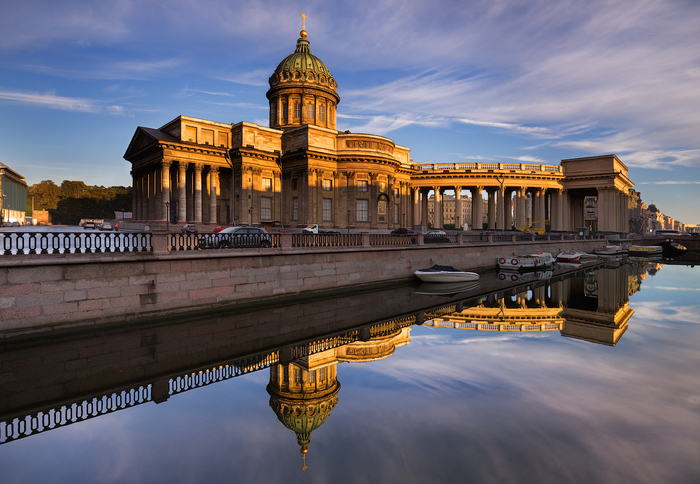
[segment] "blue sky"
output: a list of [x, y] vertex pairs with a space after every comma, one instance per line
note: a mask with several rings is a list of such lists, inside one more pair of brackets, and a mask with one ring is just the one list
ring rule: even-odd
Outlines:
[[130, 166], [122, 157], [137, 126], [159, 127], [181, 114], [228, 123], [246, 121], [267, 125], [267, 81], [277, 64], [294, 50], [304, 11], [312, 52], [325, 62], [339, 85], [338, 129], [380, 134], [412, 149], [413, 162], [513, 161], [558, 164], [561, 159], [615, 153], [629, 169], [629, 175], [647, 204], [654, 203], [665, 213], [685, 223], [700, 223], [700, 14], [700, 3], [695, 0], [541, 1], [286, 1], [145, 1], [29, 0], [3, 3], [0, 19], [0, 161], [23, 174], [30, 184], [45, 180], [81, 180], [94, 185], [131, 185]]

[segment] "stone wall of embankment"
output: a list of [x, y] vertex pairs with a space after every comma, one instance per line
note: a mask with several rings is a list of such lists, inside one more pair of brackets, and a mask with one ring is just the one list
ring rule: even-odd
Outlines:
[[545, 251], [555, 254], [564, 249], [590, 251], [601, 244], [600, 240], [568, 240], [519, 243], [487, 243], [483, 244], [345, 248], [221, 250], [160, 253], [134, 253], [7, 256], [0, 260], [0, 338], [28, 331], [49, 331], [53, 329], [192, 313], [197, 314], [224, 308], [228, 305], [252, 300], [294, 298], [309, 292], [318, 292], [413, 277], [413, 271], [437, 264], [452, 265], [461, 269], [481, 271], [495, 268], [497, 257], [510, 254]]

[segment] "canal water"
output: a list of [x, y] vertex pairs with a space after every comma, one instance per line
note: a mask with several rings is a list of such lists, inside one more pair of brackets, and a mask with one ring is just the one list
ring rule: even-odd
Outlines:
[[291, 306], [253, 307], [234, 314], [209, 316], [186, 322], [153, 322], [52, 338], [31, 338], [3, 347], [0, 353], [0, 478], [2, 483], [48, 482], [179, 482], [404, 482], [541, 483], [545, 482], [698, 483], [700, 478], [700, 271], [697, 267], [640, 261], [611, 262], [586, 269], [521, 276], [486, 274], [478, 287], [444, 289], [408, 284], [325, 298]]

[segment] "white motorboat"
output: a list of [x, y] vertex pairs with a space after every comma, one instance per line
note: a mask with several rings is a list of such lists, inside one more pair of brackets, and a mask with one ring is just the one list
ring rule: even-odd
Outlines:
[[424, 282], [445, 283], [465, 282], [470, 281], [475, 281], [479, 279], [479, 274], [472, 272], [462, 271], [451, 266], [434, 265], [430, 268], [415, 271], [414, 274]]
[[637, 256], [648, 257], [654, 255], [661, 255], [664, 249], [660, 246], [650, 246], [634, 245], [630, 245], [626, 247], [628, 255], [633, 255]]
[[576, 264], [580, 263], [581, 259], [582, 253], [578, 252], [571, 252], [565, 251], [557, 255], [556, 260], [559, 263], [563, 263]]
[[523, 270], [535, 270], [552, 268], [554, 265], [554, 259], [550, 253], [546, 252], [538, 252], [531, 254], [525, 254], [512, 257], [500, 257], [498, 260], [499, 269], [504, 270], [518, 271]]
[[594, 249], [594, 253], [599, 256], [612, 256], [619, 255], [625, 253], [624, 247], [619, 245], [605, 245], [607, 246], [599, 247]]

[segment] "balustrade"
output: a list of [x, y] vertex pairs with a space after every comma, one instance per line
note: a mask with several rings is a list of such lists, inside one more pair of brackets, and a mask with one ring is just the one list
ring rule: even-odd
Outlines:
[[130, 232], [90, 233], [72, 232], [0, 232], [3, 255], [63, 254], [88, 253], [141, 252], [148, 252], [152, 250], [150, 233]]

